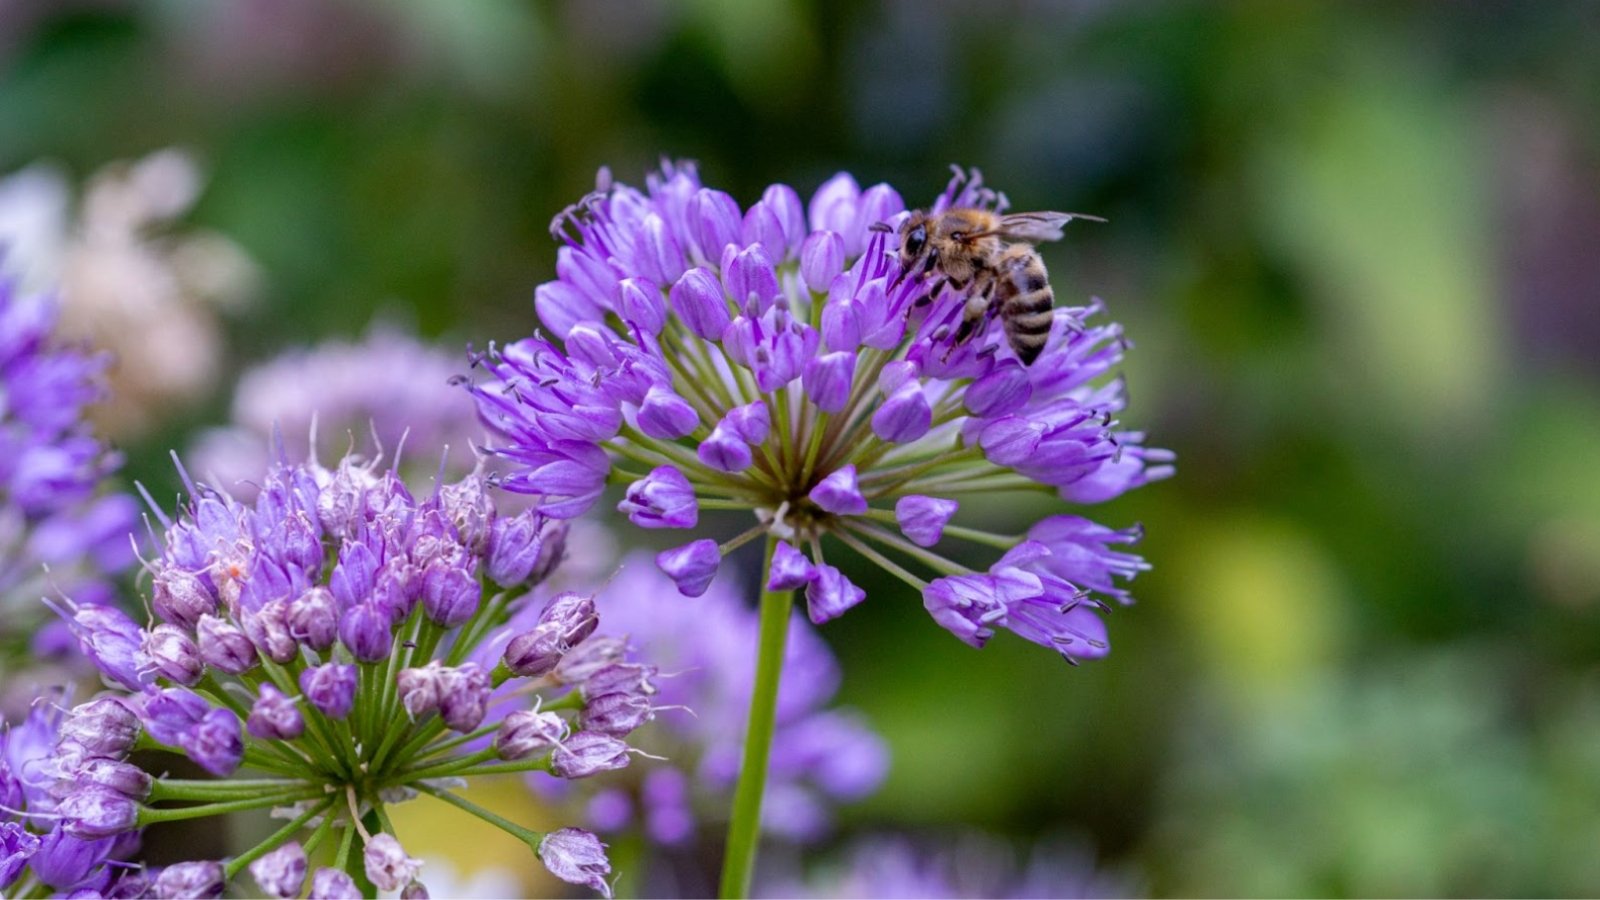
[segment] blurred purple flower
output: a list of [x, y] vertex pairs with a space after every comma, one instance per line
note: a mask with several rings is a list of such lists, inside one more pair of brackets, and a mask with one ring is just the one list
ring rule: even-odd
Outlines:
[[1001, 840], [971, 833], [945, 842], [915, 841], [904, 836], [882, 835], [858, 839], [836, 860], [816, 867], [808, 878], [795, 873], [768, 878], [756, 886], [756, 897], [793, 898], [885, 898], [889, 900], [960, 900], [964, 898], [1009, 898], [1013, 900], [1140, 897], [1140, 884], [1125, 874], [1097, 867], [1092, 852], [1077, 843], [1062, 841], [1040, 843], [1021, 859], [1013, 848]]
[[85, 418], [88, 407], [102, 398], [102, 380], [108, 359], [60, 343], [56, 336], [58, 309], [49, 298], [19, 295], [11, 281], [0, 276], [0, 632], [19, 635], [38, 629], [38, 616], [30, 614], [42, 597], [65, 597], [88, 617], [112, 599], [110, 580], [134, 561], [129, 536], [138, 517], [135, 504], [126, 494], [108, 492], [105, 484], [121, 462], [92, 432]]
[[[451, 382], [462, 374], [459, 355], [430, 346], [395, 328], [378, 325], [358, 342], [328, 341], [310, 348], [290, 351], [243, 374], [235, 389], [231, 427], [206, 431], [188, 456], [194, 469], [209, 476], [236, 496], [248, 496], [253, 489], [252, 480], [268, 467], [274, 428], [290, 435], [316, 434], [319, 454], [339, 453], [353, 442], [359, 446], [375, 441], [383, 450], [394, 452], [403, 439], [411, 450], [407, 455], [422, 474], [431, 476], [440, 466], [437, 451], [417, 452], [416, 448], [448, 447], [448, 473], [459, 476], [475, 468], [474, 447], [485, 437], [471, 402]], [[299, 462], [308, 458], [300, 446], [290, 446], [290, 459]]]

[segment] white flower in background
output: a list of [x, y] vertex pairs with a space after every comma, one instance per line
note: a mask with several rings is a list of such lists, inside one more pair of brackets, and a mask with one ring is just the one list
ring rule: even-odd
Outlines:
[[56, 167], [39, 163], [0, 181], [0, 243], [7, 247], [0, 269], [34, 290], [60, 285], [63, 333], [111, 351], [115, 359], [110, 374], [110, 392], [117, 402], [102, 405], [94, 414], [104, 433], [124, 439], [145, 433], [167, 415], [204, 397], [217, 379], [223, 350], [217, 310], [243, 305], [253, 292], [257, 278], [255, 267], [239, 247], [219, 234], [172, 227], [193, 205], [201, 188], [201, 175], [194, 160], [182, 151], [166, 148], [133, 163], [112, 163], [91, 176], [74, 211], [69, 179]]

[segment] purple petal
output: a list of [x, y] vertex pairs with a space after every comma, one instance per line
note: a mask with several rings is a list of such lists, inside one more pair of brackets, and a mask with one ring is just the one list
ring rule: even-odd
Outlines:
[[767, 590], [775, 591], [794, 590], [812, 582], [817, 576], [817, 569], [805, 554], [788, 543], [779, 541], [775, 546], [773, 557], [766, 586]]
[[923, 547], [932, 547], [940, 541], [943, 530], [958, 509], [959, 504], [954, 500], [910, 495], [901, 498], [896, 502], [895, 512], [898, 524], [903, 534], [914, 543]]

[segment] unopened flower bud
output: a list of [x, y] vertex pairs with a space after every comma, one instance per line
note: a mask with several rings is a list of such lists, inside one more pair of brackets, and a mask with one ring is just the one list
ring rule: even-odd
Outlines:
[[290, 630], [288, 618], [289, 604], [283, 600], [273, 600], [264, 604], [253, 613], [243, 613], [242, 619], [245, 632], [263, 656], [282, 666], [299, 657], [299, 645]]
[[181, 898], [209, 898], [220, 897], [226, 885], [225, 867], [218, 861], [191, 861], [178, 863], [165, 867], [157, 877], [152, 887], [153, 896], [161, 900], [177, 900]]
[[439, 714], [447, 726], [453, 730], [464, 733], [472, 731], [480, 725], [485, 717], [492, 684], [489, 675], [477, 665], [469, 662], [455, 668], [442, 668], [439, 678]]
[[151, 596], [151, 606], [156, 615], [165, 621], [189, 629], [195, 628], [201, 616], [214, 613], [217, 609], [217, 601], [207, 586], [197, 575], [175, 566], [163, 566], [152, 579]]
[[553, 712], [536, 712], [529, 710], [518, 710], [507, 715], [496, 734], [494, 745], [499, 757], [506, 760], [520, 760], [549, 750], [569, 736], [570, 729], [565, 720]]
[[646, 696], [655, 694], [657, 689], [652, 679], [657, 673], [657, 667], [633, 663], [608, 663], [593, 671], [580, 685], [583, 698], [588, 699], [614, 693], [630, 693]]
[[356, 666], [349, 664], [328, 663], [306, 669], [299, 675], [299, 683], [303, 697], [324, 715], [333, 719], [343, 719], [349, 714], [353, 706], [357, 682]]
[[372, 601], [368, 600], [356, 604], [346, 611], [340, 620], [339, 633], [341, 642], [348, 648], [355, 659], [361, 662], [376, 662], [387, 658], [392, 648], [391, 617], [387, 611]]
[[378, 889], [385, 891], [394, 891], [415, 878], [422, 865], [422, 861], [408, 856], [398, 841], [390, 834], [385, 832], [374, 835], [367, 843], [363, 855], [364, 866], [367, 876]]
[[204, 665], [195, 642], [181, 627], [163, 622], [155, 626], [147, 632], [142, 644], [142, 651], [151, 666], [158, 675], [178, 684], [189, 686], [197, 682], [204, 674]]
[[265, 894], [278, 898], [291, 898], [299, 896], [305, 881], [308, 865], [307, 857], [299, 841], [290, 841], [249, 864], [249, 871]]
[[564, 592], [553, 597], [541, 612], [539, 620], [541, 624], [550, 624], [558, 628], [562, 638], [570, 646], [576, 645], [592, 634], [598, 626], [598, 617], [593, 597], [570, 592]]
[[70, 711], [61, 723], [59, 734], [62, 738], [73, 740], [83, 745], [94, 755], [118, 758], [125, 756], [132, 748], [140, 732], [140, 718], [121, 700], [105, 697], [82, 703]]
[[86, 784], [72, 791], [60, 804], [57, 811], [62, 816], [62, 826], [66, 833], [79, 839], [90, 840], [108, 837], [137, 827], [139, 806], [137, 802], [125, 794], [105, 786]]
[[569, 883], [587, 886], [610, 899], [611, 889], [607, 878], [612, 871], [605, 853], [605, 846], [590, 832], [572, 828], [562, 828], [544, 836], [539, 845], [538, 854], [545, 867], [555, 876]]
[[611, 736], [594, 732], [583, 731], [573, 735], [555, 748], [551, 758], [551, 772], [561, 778], [582, 778], [600, 772], [626, 767], [629, 763], [628, 748], [624, 742]]
[[658, 567], [675, 582], [681, 594], [688, 597], [698, 597], [705, 593], [714, 578], [720, 563], [721, 553], [717, 543], [711, 539], [700, 539], [685, 545], [658, 553], [655, 559]]
[[96, 785], [109, 788], [135, 800], [141, 800], [149, 796], [153, 782], [150, 775], [131, 763], [100, 757], [90, 757], [81, 761], [76, 767], [72, 777], [73, 783], [79, 786]]
[[329, 589], [315, 585], [290, 602], [287, 620], [289, 632], [295, 639], [311, 649], [321, 652], [330, 648], [338, 637], [339, 610], [337, 601]]
[[481, 584], [477, 579], [461, 568], [435, 563], [430, 565], [423, 575], [422, 596], [425, 612], [433, 622], [447, 628], [453, 628], [468, 622], [478, 610], [481, 597]]
[[579, 722], [583, 729], [620, 738], [627, 735], [654, 717], [654, 707], [646, 696], [638, 693], [618, 692], [597, 696], [589, 701], [580, 715]]
[[544, 541], [543, 527], [544, 517], [531, 509], [514, 516], [496, 518], [491, 528], [487, 546], [487, 571], [491, 581], [503, 586], [516, 585], [531, 581], [538, 583], [532, 577], [541, 557]]
[[264, 740], [294, 740], [302, 735], [305, 727], [303, 718], [293, 698], [289, 697], [272, 685], [262, 685], [258, 698], [252, 707], [246, 723], [246, 729], [251, 735]]
[[441, 667], [439, 661], [431, 661], [427, 666], [402, 669], [396, 676], [397, 691], [403, 706], [412, 721], [416, 721], [439, 709], [440, 685], [439, 675]]
[[230, 709], [212, 709], [204, 716], [199, 724], [181, 740], [180, 744], [194, 762], [209, 772], [220, 777], [231, 775], [242, 762], [244, 748], [239, 719]]
[[197, 626], [197, 643], [202, 660], [207, 664], [229, 674], [239, 675], [258, 665], [257, 649], [243, 630], [230, 621], [212, 615], [202, 615]]
[[320, 867], [313, 876], [311, 889], [308, 896], [309, 900], [362, 900], [363, 894], [349, 874], [338, 869], [327, 867]]

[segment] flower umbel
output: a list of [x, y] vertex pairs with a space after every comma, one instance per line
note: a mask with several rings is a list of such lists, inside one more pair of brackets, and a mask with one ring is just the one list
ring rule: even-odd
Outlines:
[[[367, 885], [417, 896], [420, 862], [406, 854], [389, 820], [388, 807], [426, 793], [484, 819], [525, 842], [558, 875], [606, 892], [609, 867], [598, 841], [580, 832], [537, 833], [479, 807], [455, 792], [465, 778], [543, 769], [570, 779], [629, 764], [627, 728], [591, 728], [596, 693], [587, 684], [604, 669], [589, 664], [599, 622], [591, 598], [565, 593], [536, 605], [533, 591], [559, 560], [565, 525], [531, 511], [500, 517], [477, 473], [415, 499], [393, 471], [350, 455], [330, 471], [316, 464], [276, 463], [250, 506], [184, 475], [192, 498], [176, 521], [165, 519], [164, 551], [152, 564], [150, 607], [162, 622], [143, 629], [125, 617], [67, 610], [80, 642], [120, 691], [75, 709], [68, 721], [88, 715], [93, 704], [113, 704], [125, 714], [114, 729], [63, 728], [50, 758], [55, 819], [70, 837], [107, 840], [154, 823], [267, 807], [289, 822], [259, 845], [225, 861], [196, 860], [162, 870], [155, 882], [158, 896], [214, 896], [248, 867], [260, 888], [273, 896], [344, 896]], [[183, 753], [217, 780], [182, 780], [142, 771], [126, 761], [140, 747]], [[540, 646], [542, 664], [529, 667], [525, 654], [498, 650]], [[528, 634], [506, 632], [514, 613]]]
[[[1015, 490], [1048, 492], [1077, 503], [1098, 502], [1171, 473], [1170, 452], [1144, 448], [1142, 434], [1118, 427], [1124, 399], [1120, 382], [1106, 379], [1126, 348], [1116, 324], [1093, 324], [1101, 304], [1055, 309], [1047, 345], [1032, 366], [1015, 358], [997, 321], [958, 341], [966, 295], [927, 270], [903, 271], [895, 255], [894, 228], [906, 211], [898, 193], [885, 184], [863, 190], [845, 173], [824, 184], [804, 207], [794, 189], [776, 184], [745, 211], [725, 192], [703, 187], [692, 165], [667, 165], [642, 191], [601, 178], [599, 189], [555, 219], [558, 278], [536, 290], [536, 311], [552, 339], [538, 335], [498, 348], [478, 360], [491, 377], [473, 386], [483, 420], [500, 435], [495, 451], [515, 468], [504, 487], [538, 496], [543, 512], [558, 519], [575, 516], [594, 504], [608, 482], [627, 486], [621, 509], [642, 528], [694, 528], [705, 510], [754, 512], [756, 523], [724, 544], [701, 538], [659, 555], [659, 566], [691, 597], [708, 588], [722, 555], [763, 534], [781, 540], [767, 577], [773, 591], [805, 587], [810, 618], [820, 624], [865, 598], [823, 553], [837, 541], [919, 589], [934, 620], [976, 647], [1003, 627], [1074, 659], [1104, 655], [1107, 646], [1092, 594], [1128, 599], [1116, 582], [1146, 567], [1138, 557], [1110, 548], [1137, 538], [1072, 516], [1047, 519], [1025, 535], [999, 535], [950, 524], [965, 496]], [[930, 208], [1004, 208], [1006, 199], [959, 172]], [[970, 540], [1007, 552], [988, 572], [973, 572], [935, 549], [948, 539]]]

